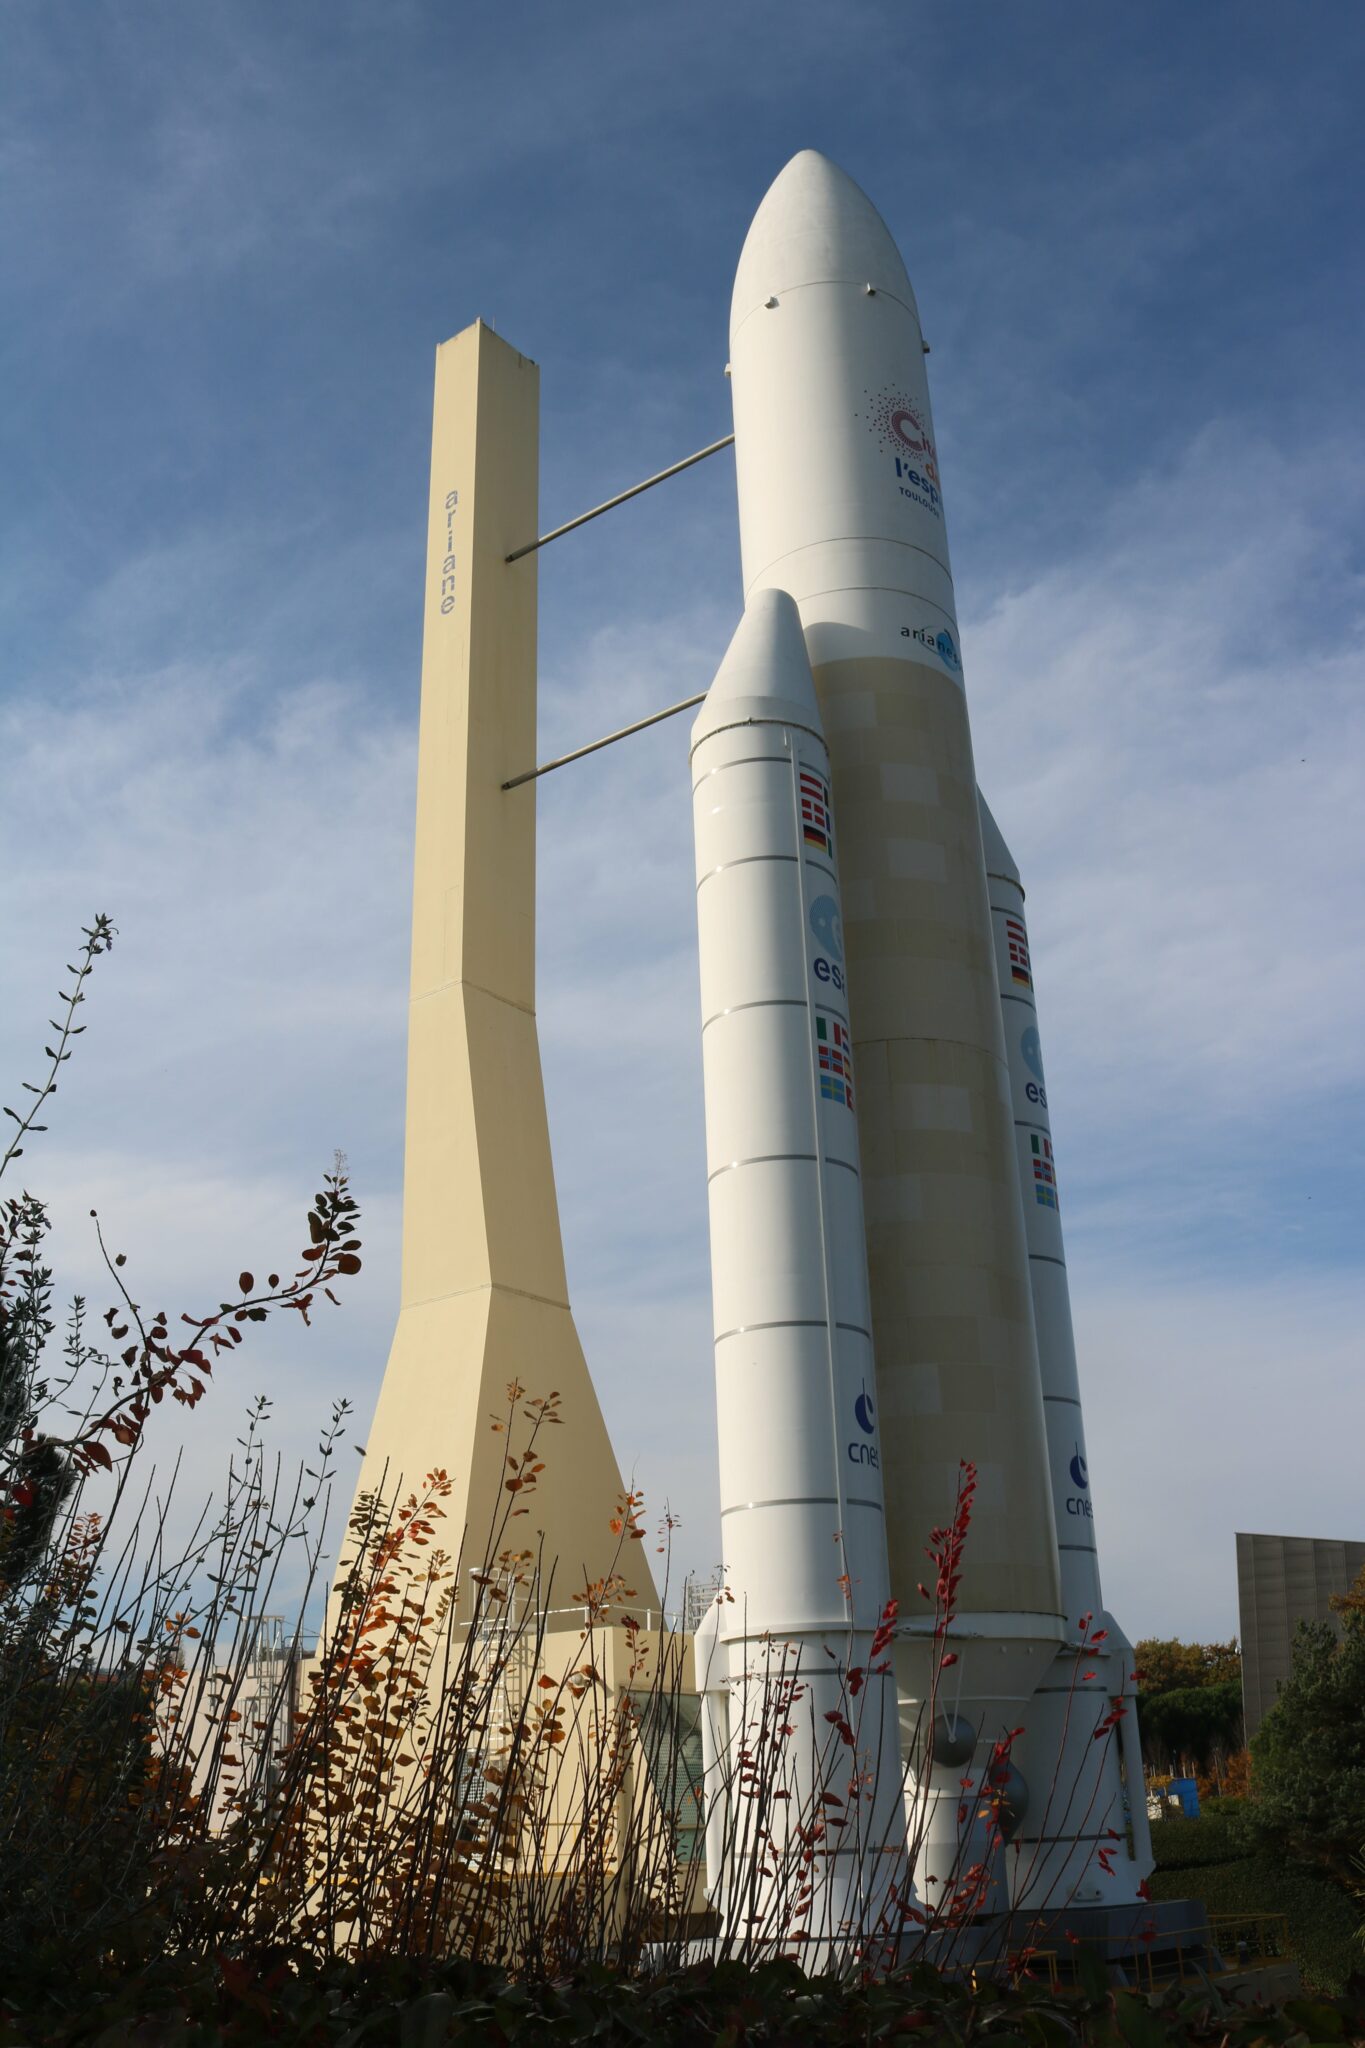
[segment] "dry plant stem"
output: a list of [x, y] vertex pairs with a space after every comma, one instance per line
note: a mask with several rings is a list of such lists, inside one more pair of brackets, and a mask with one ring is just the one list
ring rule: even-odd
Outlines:
[[107, 914], [98, 914], [92, 927], [83, 929], [86, 942], [78, 964], [68, 964], [67, 972], [74, 977], [74, 988], [69, 996], [62, 992], [61, 998], [67, 1006], [62, 1020], [48, 1020], [57, 1036], [55, 1045], [43, 1048], [51, 1064], [43, 1084], [21, 1083], [22, 1088], [35, 1098], [23, 1116], [6, 1105], [3, 1112], [18, 1126], [0, 1161], [0, 1178], [23, 1149], [22, 1140], [31, 1133], [43, 1132], [47, 1127], [34, 1122], [39, 1109], [56, 1092], [59, 1069], [72, 1055], [72, 1038], [83, 1033], [86, 1027], [75, 1023], [76, 1010], [85, 1000], [85, 984], [92, 971], [95, 959], [111, 949], [117, 931]]

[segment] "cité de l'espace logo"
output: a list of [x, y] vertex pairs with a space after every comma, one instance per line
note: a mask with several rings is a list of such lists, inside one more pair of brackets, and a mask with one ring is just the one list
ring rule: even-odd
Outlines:
[[916, 406], [897, 391], [887, 391], [874, 398], [869, 393], [868, 428], [892, 459], [899, 495], [930, 512], [936, 518], [941, 518], [941, 498], [936, 454], [926, 420]]

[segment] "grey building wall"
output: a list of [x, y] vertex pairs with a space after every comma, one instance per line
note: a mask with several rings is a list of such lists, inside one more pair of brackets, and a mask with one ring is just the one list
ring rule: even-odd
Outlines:
[[1340, 1624], [1329, 1605], [1331, 1597], [1347, 1591], [1365, 1566], [1365, 1542], [1240, 1533], [1235, 1536], [1243, 1665], [1244, 1714], [1248, 1741], [1274, 1704], [1279, 1686], [1292, 1669], [1292, 1644], [1297, 1625], [1302, 1620], [1328, 1621], [1340, 1632]]

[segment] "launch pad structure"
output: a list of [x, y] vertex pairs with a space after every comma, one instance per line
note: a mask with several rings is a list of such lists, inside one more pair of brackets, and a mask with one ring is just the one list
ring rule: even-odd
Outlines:
[[[400, 1311], [356, 1494], [391, 1501], [446, 1475], [445, 1525], [477, 1565], [507, 1486], [501, 1419], [522, 1395], [552, 1399], [558, 1416], [521, 1540], [535, 1551], [546, 1646], [578, 1640], [577, 1595], [617, 1571], [630, 1506], [569, 1304], [534, 1005], [537, 777], [700, 702], [692, 753], [727, 1604], [715, 1601], [676, 1666], [699, 1706], [705, 1761], [707, 1900], [727, 1927], [754, 1888], [721, 1824], [723, 1770], [744, 1754], [776, 1644], [795, 1657], [813, 1726], [839, 1722], [849, 1690], [888, 1731], [864, 1779], [883, 1834], [854, 1856], [821, 1850], [831, 1937], [865, 1936], [920, 1820], [917, 1899], [937, 1912], [968, 1863], [976, 1873], [976, 1954], [1019, 1913], [1089, 1930], [1115, 1956], [1130, 1938], [1151, 1865], [1129, 1644], [1103, 1609], [1021, 880], [975, 782], [918, 315], [900, 256], [867, 197], [822, 156], [801, 152], [760, 207], [739, 264], [731, 336], [735, 432], [543, 536], [538, 534], [538, 368], [480, 320], [437, 349], [419, 726]], [[747, 609], [712, 690], [536, 766], [536, 567], [539, 548], [735, 441]], [[971, 1471], [976, 1516], [943, 1628], [913, 1598], [931, 1522], [951, 1523], [957, 1470]], [[668, 1630], [642, 1542], [629, 1551], [636, 1617]], [[802, 1836], [791, 1809], [774, 1810], [765, 1856], [780, 1865]], [[892, 1643], [885, 1692], [864, 1675], [872, 1638]], [[456, 1632], [476, 1618], [474, 1586], [462, 1584], [451, 1615]], [[888, 1808], [880, 1775], [888, 1746], [898, 1791]], [[1173, 1909], [1140, 1907], [1155, 1940]]]
[[[568, 1610], [572, 1593], [609, 1573], [618, 1546], [609, 1526], [625, 1490], [569, 1306], [535, 1013], [535, 791], [503, 789], [534, 757], [536, 730], [537, 555], [507, 561], [537, 531], [539, 368], [480, 321], [439, 347], [436, 360], [417, 779], [400, 1310], [357, 1492], [410, 1493], [434, 1467], [449, 1474], [446, 1527], [467, 1535], [475, 1561], [496, 1516], [506, 1472], [493, 1420], [507, 1414], [509, 1384], [541, 1399], [556, 1394], [561, 1422], [546, 1445], [532, 1522], [548, 1571], [543, 1594], [551, 1610]], [[630, 1559], [642, 1610], [660, 1606], [646, 1557]], [[456, 1618], [470, 1613], [465, 1587]]]

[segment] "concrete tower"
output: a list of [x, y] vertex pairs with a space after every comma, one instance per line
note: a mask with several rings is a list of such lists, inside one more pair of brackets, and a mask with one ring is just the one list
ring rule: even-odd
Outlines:
[[[534, 759], [536, 735], [537, 558], [507, 564], [507, 555], [536, 535], [538, 503], [538, 368], [479, 321], [437, 349], [418, 757], [400, 1313], [363, 1464], [359, 1490], [410, 1491], [436, 1466], [454, 1481], [441, 1537], [448, 1550], [464, 1538], [467, 1568], [479, 1562], [503, 1492], [505, 1437], [492, 1433], [513, 1381], [540, 1398], [557, 1392], [563, 1425], [543, 1433], [544, 1471], [516, 1528], [518, 1544], [540, 1545], [554, 1584], [542, 1596], [553, 1609], [569, 1609], [574, 1591], [608, 1571], [619, 1544], [608, 1526], [623, 1486], [569, 1307], [535, 1017], [535, 788], [501, 788]], [[628, 1559], [642, 1610], [658, 1602], [638, 1543]]]

